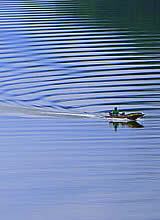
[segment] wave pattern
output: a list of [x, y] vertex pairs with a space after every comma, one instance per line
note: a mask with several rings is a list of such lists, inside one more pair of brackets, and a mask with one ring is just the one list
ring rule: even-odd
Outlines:
[[159, 110], [160, 90], [160, 33], [150, 33], [130, 30], [126, 28], [113, 27], [112, 22], [108, 19], [108, 26], [104, 27], [97, 24], [91, 19], [85, 18], [81, 18], [72, 14], [69, 9], [76, 6], [67, 1], [34, 1], [17, 1], [1, 1], [0, 16], [0, 23], [1, 27], [0, 32], [0, 99], [1, 103], [9, 103], [23, 105], [32, 107], [51, 108], [59, 111], [98, 112], [109, 110], [116, 105], [122, 109], [127, 110]]

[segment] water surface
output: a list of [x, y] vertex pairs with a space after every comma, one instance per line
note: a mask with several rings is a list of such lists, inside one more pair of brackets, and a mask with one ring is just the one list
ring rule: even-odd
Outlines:
[[[81, 0], [77, 5], [75, 1], [36, 1], [8, 0], [1, 1], [0, 14], [0, 114], [1, 121], [0, 132], [1, 168], [0, 172], [1, 214], [4, 219], [43, 219], [56, 219], [61, 220], [65, 219], [120, 220], [154, 220], [160, 218], [159, 205], [160, 199], [159, 183], [160, 179], [159, 170], [160, 166], [159, 151], [160, 139], [159, 135], [160, 123], [160, 52], [159, 27], [155, 21], [159, 22], [159, 16], [154, 8], [146, 4], [152, 15], [150, 22], [147, 21], [146, 10], [141, 14], [141, 22], [135, 20], [132, 12], [128, 23], [125, 7], [121, 7], [117, 18], [116, 8], [109, 2], [96, 8], [97, 1], [93, 1], [91, 5], [86, 1]], [[143, 111], [145, 115], [144, 119], [137, 124], [110, 124], [100, 116], [109, 111], [115, 106], [127, 112], [134, 111]], [[140, 5], [138, 10], [142, 11], [143, 5]]]

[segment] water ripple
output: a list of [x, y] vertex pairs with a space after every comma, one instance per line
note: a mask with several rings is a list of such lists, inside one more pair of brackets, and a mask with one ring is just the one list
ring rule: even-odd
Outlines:
[[1, 26], [0, 33], [0, 58], [1, 71], [0, 81], [1, 85], [0, 92], [0, 101], [3, 103], [13, 102], [32, 107], [37, 106], [42, 107], [49, 106], [53, 109], [59, 107], [59, 111], [68, 111], [73, 110], [81, 112], [85, 111], [92, 112], [102, 112], [111, 108], [116, 105], [123, 109], [130, 110], [143, 109], [155, 109], [159, 108], [160, 88], [160, 43], [159, 39], [160, 33], [151, 33], [143, 31], [134, 31], [127, 28], [113, 27], [111, 20], [108, 20], [105, 27], [95, 23], [93, 19], [81, 18], [73, 14], [70, 9], [75, 6], [73, 2], [65, 1], [61, 2], [57, 1], [48, 2], [38, 1], [35, 5], [22, 1], [8, 1], [2, 1], [2, 6], [0, 10], [0, 22]]

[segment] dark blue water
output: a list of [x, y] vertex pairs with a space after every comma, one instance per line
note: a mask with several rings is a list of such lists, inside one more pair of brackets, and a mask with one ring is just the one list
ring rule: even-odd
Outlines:
[[[130, 18], [130, 22], [126, 22], [121, 13], [121, 19], [117, 20], [117, 14], [102, 14], [102, 6], [95, 11], [94, 0], [91, 5], [80, 1], [76, 5], [75, 1], [26, 1], [17, 0], [11, 1], [7, 0], [0, 3], [0, 144], [0, 211], [4, 220], [15, 219], [47, 220], [56, 219], [117, 220], [154, 220], [160, 218], [159, 204], [160, 192], [159, 188], [160, 178], [160, 137], [159, 133], [160, 125], [160, 36], [159, 28], [155, 25], [147, 25], [145, 14], [142, 14], [141, 25]], [[101, 116], [110, 110], [116, 106], [127, 112], [136, 111], [142, 111], [145, 115], [144, 119], [137, 123], [110, 123]], [[103, 11], [109, 11], [104, 3]]]

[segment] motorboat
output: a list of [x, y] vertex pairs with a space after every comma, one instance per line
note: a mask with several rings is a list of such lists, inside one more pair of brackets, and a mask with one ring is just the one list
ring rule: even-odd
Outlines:
[[115, 114], [110, 113], [106, 115], [105, 116], [106, 119], [111, 122], [121, 122], [136, 121], [136, 120], [141, 118], [145, 115], [144, 114], [140, 112], [135, 112], [137, 113], [129, 113], [127, 114], [123, 113], [115, 115]]

